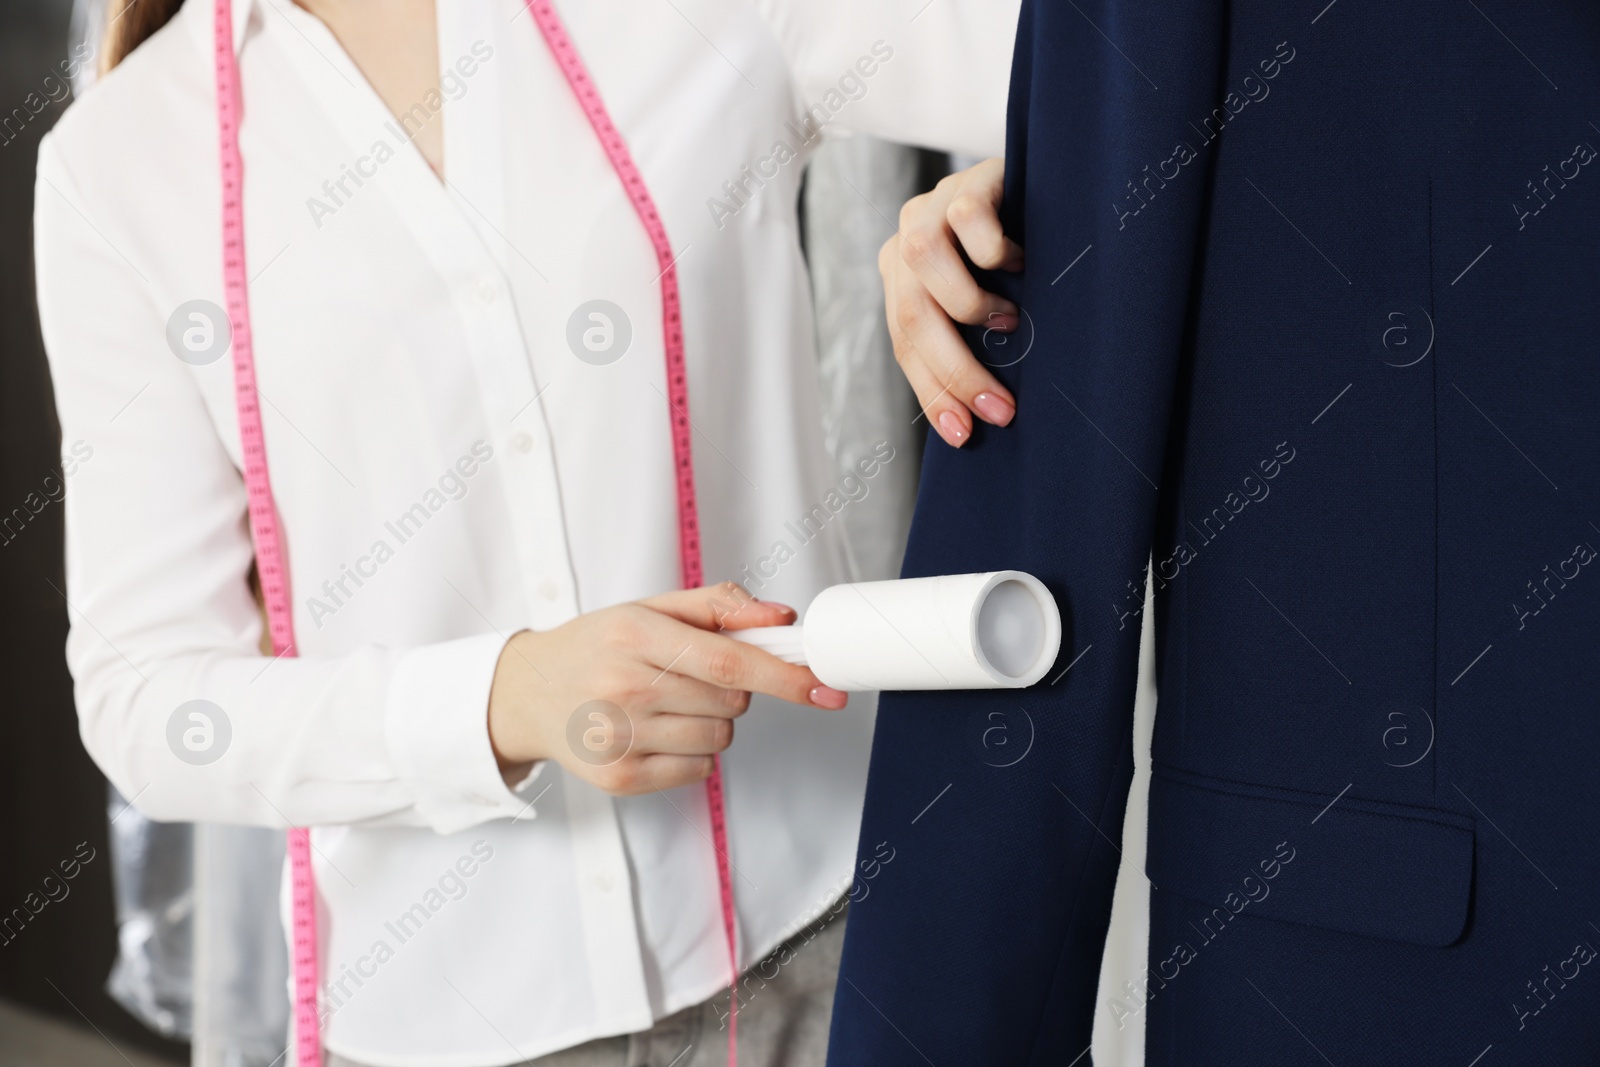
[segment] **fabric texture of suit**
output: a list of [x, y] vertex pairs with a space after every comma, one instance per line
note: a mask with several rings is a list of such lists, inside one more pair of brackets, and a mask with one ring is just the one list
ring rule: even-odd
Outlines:
[[[880, 708], [829, 1065], [1086, 1064], [1093, 1020], [1147, 1022], [1147, 1063], [1190, 1067], [1600, 1063], [1600, 474], [1600, 7], [1575, 2], [1311, 3], [1030, 0], [1022, 16], [1013, 74], [1004, 222], [1028, 255], [1025, 272], [981, 278], [1026, 311], [1018, 333], [969, 339], [1020, 402], [1011, 428], [978, 427], [966, 449], [930, 442], [905, 575], [1025, 568], [1049, 584], [1064, 613], [1062, 656], [1045, 681], [1029, 691], [886, 694]], [[1130, 721], [1147, 561], [1155, 588], [1158, 687], [1146, 872], [1152, 883], [1149, 971], [1131, 988], [1096, 997], [1131, 766]]]

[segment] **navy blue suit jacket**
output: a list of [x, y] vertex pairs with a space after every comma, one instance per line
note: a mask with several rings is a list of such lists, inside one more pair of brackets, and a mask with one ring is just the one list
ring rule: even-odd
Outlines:
[[[981, 427], [959, 452], [931, 439], [905, 574], [1025, 568], [1050, 585], [1064, 613], [1064, 648], [1048, 679], [1029, 691], [885, 695], [878, 723], [829, 1061], [832, 1066], [1086, 1064], [1092, 1021], [1146, 1020], [1148, 1062], [1169, 1066], [1600, 1063], [1600, 360], [1600, 6], [1587, 2], [1301, 0], [1030, 0], [1022, 17], [1013, 75], [1004, 219], [1028, 256], [1024, 273], [984, 278], [1027, 313], [1017, 335], [973, 340], [1020, 403], [1011, 428]], [[1096, 993], [1131, 771], [1130, 724], [1147, 559], [1154, 569], [1159, 694], [1146, 871], [1153, 884], [1148, 972], [1130, 989]]]

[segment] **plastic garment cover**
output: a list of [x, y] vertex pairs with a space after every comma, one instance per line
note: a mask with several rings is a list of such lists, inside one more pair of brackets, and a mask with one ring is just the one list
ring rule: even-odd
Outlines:
[[194, 827], [194, 1000], [191, 1063], [196, 1067], [264, 1067], [285, 1061], [290, 1016], [287, 945], [280, 913], [281, 877], [285, 854], [284, 832], [250, 827], [199, 824]]
[[288, 1034], [287, 953], [278, 907], [285, 838], [281, 832], [248, 827], [157, 823], [147, 819], [108, 786], [112, 867], [119, 951], [106, 987], [112, 997], [155, 1032], [192, 1043], [192, 1063], [198, 1067], [268, 1067], [283, 1056]]
[[158, 823], [147, 819], [108, 786], [113, 877], [119, 951], [106, 987], [112, 998], [151, 1029], [171, 1038], [191, 1041], [196, 1067], [266, 1067], [280, 1057], [287, 1043], [287, 957], [277, 903], [285, 843], [282, 832], [244, 827]]
[[113, 887], [119, 948], [106, 989], [119, 1004], [150, 1028], [167, 1037], [182, 1040], [190, 1034], [192, 993], [191, 953], [194, 900], [192, 872], [193, 836], [191, 825], [154, 823], [129, 804], [113, 786], [108, 785], [108, 810]]
[[1092, 1063], [1106, 1067], [1143, 1067], [1145, 1060], [1145, 1000], [1136, 991], [1148, 987], [1148, 960], [1150, 883], [1144, 875], [1152, 739], [1157, 700], [1154, 649], [1154, 583], [1147, 573], [1133, 723], [1134, 774], [1131, 782], [1121, 842], [1123, 861], [1115, 887], [1112, 914], [1102, 960], [1091, 1049]]
[[[902, 203], [920, 191], [930, 162], [927, 153], [864, 136], [825, 139], [808, 165], [804, 193], [804, 235], [814, 297], [825, 440], [838, 470], [837, 488], [848, 503], [841, 512], [851, 581], [898, 577], [917, 486], [926, 420], [918, 420], [917, 402], [894, 359], [887, 329], [877, 259], [878, 249], [892, 234]], [[893, 454], [870, 479], [862, 475], [861, 461]]]

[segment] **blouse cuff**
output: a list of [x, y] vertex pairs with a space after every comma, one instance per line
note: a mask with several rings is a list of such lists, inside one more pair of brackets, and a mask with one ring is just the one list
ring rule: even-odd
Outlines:
[[[518, 817], [528, 802], [507, 788], [488, 738], [487, 713], [491, 685], [505, 638], [491, 633], [418, 647], [401, 654], [391, 679], [384, 713], [386, 739], [401, 778], [413, 797], [416, 811], [436, 833], [449, 834], [492, 819]], [[517, 788], [524, 789], [537, 774], [537, 768]]]

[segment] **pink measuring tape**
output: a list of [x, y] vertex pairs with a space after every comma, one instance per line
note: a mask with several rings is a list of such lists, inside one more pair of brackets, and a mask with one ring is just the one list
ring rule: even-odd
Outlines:
[[[237, 61], [234, 53], [231, 0], [216, 0], [215, 21], [217, 110], [221, 147], [223, 266], [227, 308], [231, 326], [235, 395], [251, 530], [273, 653], [280, 658], [297, 654], [281, 534], [272, 493], [255, 375], [244, 236], [242, 193], [243, 164], [239, 146], [241, 99]], [[291, 879], [292, 921], [289, 944], [294, 986], [293, 1005], [298, 1064], [302, 1067], [320, 1067], [321, 1057], [317, 986], [318, 977], [315, 896], [308, 829], [291, 827], [286, 837]]]
[[[279, 657], [295, 656], [293, 622], [280, 528], [271, 489], [254, 366], [244, 234], [242, 194], [243, 166], [238, 140], [243, 98], [234, 46], [231, 0], [215, 0], [214, 34], [218, 123], [221, 147], [223, 262], [227, 309], [231, 324], [236, 405], [251, 528], [273, 651]], [[663, 223], [642, 178], [550, 0], [524, 1], [607, 155], [649, 237], [662, 270], [660, 276], [667, 385], [678, 505], [681, 579], [684, 589], [703, 585], [683, 335], [675, 260]], [[297, 1067], [321, 1067], [321, 1049], [317, 986], [319, 974], [314, 885], [308, 829], [296, 828], [287, 832], [293, 915], [290, 948], [294, 993]], [[730, 964], [729, 1067], [737, 1067], [737, 933], [720, 760], [714, 757], [713, 771], [706, 784], [723, 922]]]

